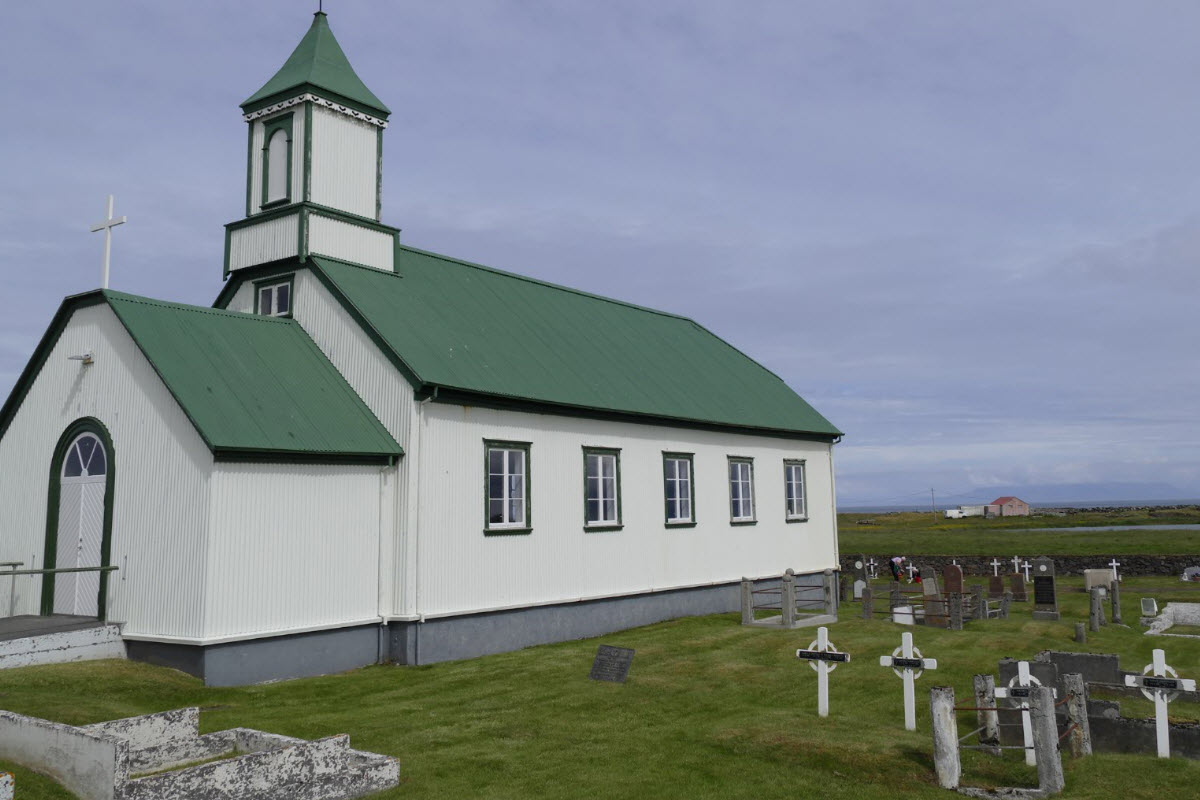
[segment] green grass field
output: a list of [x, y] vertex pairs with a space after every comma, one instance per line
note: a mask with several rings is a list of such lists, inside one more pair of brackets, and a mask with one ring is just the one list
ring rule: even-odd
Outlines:
[[978, 517], [950, 520], [930, 513], [838, 514], [839, 542], [842, 553], [937, 555], [1000, 555], [1017, 552], [1047, 554], [1096, 555], [1146, 554], [1151, 555], [1200, 553], [1200, 530], [1060, 531], [1025, 531], [1021, 528], [1063, 528], [1114, 525], [1155, 525], [1200, 524], [1200, 509], [1194, 506], [1180, 509], [1146, 509], [1072, 513], [1065, 516], [1038, 516], [986, 519]]
[[[830, 637], [855, 659], [832, 675], [832, 716], [816, 716], [816, 674], [793, 655], [816, 634], [743, 628], [734, 614], [678, 620], [588, 640], [427, 667], [371, 667], [341, 675], [234, 689], [206, 689], [196, 680], [173, 670], [115, 661], [0, 671], [0, 708], [70, 723], [86, 723], [191, 705], [201, 705], [204, 731], [242, 725], [305, 738], [348, 732], [354, 747], [396, 755], [402, 762], [402, 785], [382, 798], [574, 798], [603, 795], [642, 798], [761, 798], [789, 794], [827, 798], [946, 798], [933, 779], [927, 700], [930, 685], [951, 685], [968, 698], [973, 673], [994, 672], [1000, 656], [1031, 658], [1040, 649], [1073, 649], [1073, 622], [1085, 618], [1086, 598], [1075, 579], [1061, 581], [1062, 623], [1032, 622], [1027, 605], [1016, 604], [1012, 620], [973, 623], [962, 633], [916, 627], [916, 644], [941, 665], [918, 683], [918, 732], [906, 732], [901, 721], [901, 682], [876, 659], [899, 645], [901, 628], [885, 621], [857, 619], [858, 604], [847, 604]], [[1065, 760], [1069, 798], [1194, 798], [1200, 763], [1149, 757], [1102, 755], [1079, 761]], [[1128, 579], [1122, 611], [1135, 628], [1107, 626], [1081, 649], [1121, 653], [1125, 667], [1141, 667], [1160, 646], [1185, 675], [1200, 676], [1200, 641], [1143, 636], [1137, 625], [1139, 584], [1173, 587], [1166, 579]], [[1036, 777], [1014, 750], [1002, 760], [969, 751], [964, 760], [964, 783], [976, 785], [1034, 785]], [[591, 682], [586, 677], [599, 642], [637, 648], [630, 680], [624, 686]], [[70, 797], [51, 783], [18, 769], [18, 798]], [[1171, 712], [1179, 719], [1200, 719], [1199, 706], [1177, 701]], [[1125, 715], [1147, 714], [1145, 701], [1126, 700]]]

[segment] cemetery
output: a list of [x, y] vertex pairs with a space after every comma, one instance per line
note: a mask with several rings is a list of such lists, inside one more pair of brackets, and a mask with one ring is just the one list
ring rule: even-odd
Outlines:
[[[851, 572], [833, 578], [836, 620], [805, 628], [743, 624], [739, 613], [680, 619], [600, 637], [425, 667], [375, 666], [337, 675], [237, 688], [215, 688], [178, 671], [127, 661], [97, 661], [0, 670], [0, 705], [14, 714], [74, 727], [198, 707], [199, 738], [245, 728], [308, 746], [343, 734], [360, 751], [399, 763], [399, 785], [377, 797], [571, 797], [601, 792], [650, 797], [760, 797], [781, 785], [815, 784], [831, 798], [894, 797], [899, 784], [914, 798], [951, 796], [942, 785], [950, 774], [963, 790], [1062, 788], [1061, 797], [1192, 797], [1200, 762], [1200, 707], [1192, 681], [1200, 676], [1200, 639], [1147, 635], [1149, 622], [1194, 597], [1194, 586], [1160, 577], [1123, 576], [1115, 595], [1108, 586], [1101, 607], [1104, 622], [1090, 630], [1098, 587], [1086, 592], [1083, 575], [1059, 576], [1037, 592], [1038, 559], [1030, 554], [1030, 583], [1024, 602], [1014, 599], [1010, 560], [996, 569], [1004, 583], [1000, 601], [987, 597], [992, 568], [972, 574], [928, 570], [921, 585], [901, 583], [900, 605], [925, 608], [906, 625], [893, 621], [890, 577], [867, 557], [858, 601]], [[31, 797], [70, 798], [56, 783], [11, 761], [0, 760]], [[962, 591], [963, 628], [932, 612]], [[1038, 742], [1057, 758], [1028, 763]], [[953, 749], [933, 718], [955, 725]], [[785, 575], [752, 586], [782, 591]], [[1160, 733], [1164, 726], [1170, 759], [1158, 758]], [[1088, 629], [1083, 644], [1074, 640], [1078, 623]], [[1034, 620], [1038, 608], [1061, 617]], [[1040, 685], [1049, 699], [1036, 710]]]

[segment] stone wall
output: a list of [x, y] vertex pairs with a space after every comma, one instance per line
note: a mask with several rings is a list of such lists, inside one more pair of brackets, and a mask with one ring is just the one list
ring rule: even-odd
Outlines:
[[[1179, 578], [1186, 567], [1200, 565], [1200, 554], [1190, 555], [1120, 555], [1115, 558], [1120, 564], [1118, 570], [1121, 575], [1168, 575]], [[995, 557], [1005, 563], [999, 568], [1002, 575], [1012, 571], [1011, 554], [1007, 557], [998, 554], [994, 556], [915, 555], [908, 558], [919, 565], [928, 564], [939, 570], [955, 560], [962, 567], [966, 578], [983, 578], [994, 573], [990, 563]], [[1113, 559], [1113, 555], [1095, 556], [1061, 555], [1048, 554], [1055, 563], [1056, 575], [1081, 575], [1084, 569], [1108, 568], [1108, 562]], [[876, 559], [878, 576], [883, 577], [889, 574], [887, 563], [890, 558], [900, 554], [881, 555], [868, 553], [866, 557]], [[853, 575], [853, 563], [860, 555], [843, 553], [840, 560], [842, 572]], [[1022, 561], [1032, 561], [1039, 553], [1022, 554]]]

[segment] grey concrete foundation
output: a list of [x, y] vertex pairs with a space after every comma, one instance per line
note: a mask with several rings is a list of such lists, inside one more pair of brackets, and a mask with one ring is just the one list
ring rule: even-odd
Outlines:
[[[740, 606], [740, 586], [735, 583], [432, 619], [350, 627], [203, 646], [127, 640], [128, 658], [177, 669], [203, 679], [208, 686], [232, 686], [336, 673], [376, 663], [420, 665], [506, 652], [537, 645], [592, 637], [680, 617], [736, 612]], [[821, 585], [821, 573], [794, 576], [797, 586]]]

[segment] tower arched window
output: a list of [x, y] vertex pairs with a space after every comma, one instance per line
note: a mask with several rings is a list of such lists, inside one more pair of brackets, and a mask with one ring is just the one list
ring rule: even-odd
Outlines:
[[291, 201], [292, 118], [289, 114], [264, 124], [264, 141], [262, 155], [262, 207]]

